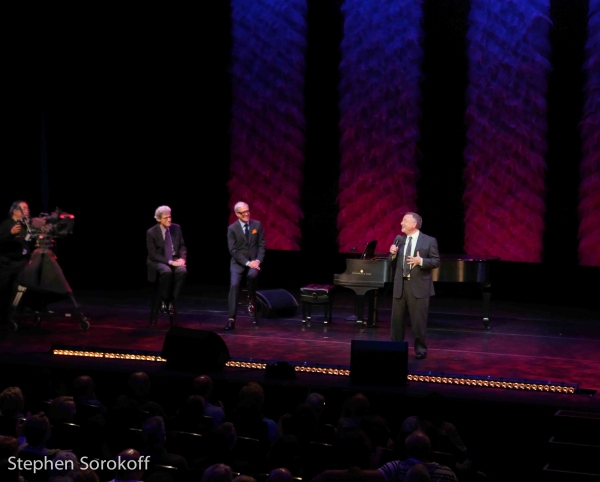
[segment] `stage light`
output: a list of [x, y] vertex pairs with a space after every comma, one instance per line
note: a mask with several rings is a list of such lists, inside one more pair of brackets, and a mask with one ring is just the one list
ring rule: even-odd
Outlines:
[[[577, 384], [567, 383], [558, 383], [523, 380], [507, 380], [502, 378], [480, 377], [461, 375], [438, 374], [430, 373], [409, 373], [406, 378], [409, 382], [453, 385], [465, 387], [492, 388], [550, 393], [575, 394], [578, 390]], [[52, 347], [52, 354], [59, 356], [69, 356], [155, 362], [163, 363], [168, 361], [155, 352], [144, 352], [140, 351], [128, 352], [124, 350], [96, 349], [85, 347], [73, 347], [61, 345]], [[300, 364], [288, 363], [298, 373], [320, 374], [324, 375], [350, 377], [350, 371], [347, 367], [318, 364], [310, 364], [306, 363]], [[266, 370], [268, 366], [278, 362], [250, 359], [232, 359], [226, 362], [225, 367], [258, 370]]]
[[502, 379], [492, 379], [488, 377], [485, 379], [480, 379], [457, 375], [449, 376], [421, 375], [419, 374], [408, 374], [407, 381], [417, 382], [432, 383], [489, 388], [495, 388], [528, 391], [574, 394], [578, 389], [577, 384], [562, 383], [517, 381], [513, 380], [509, 381]]

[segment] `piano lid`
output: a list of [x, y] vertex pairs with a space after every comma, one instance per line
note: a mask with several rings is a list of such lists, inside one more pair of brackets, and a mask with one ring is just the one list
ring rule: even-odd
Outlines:
[[498, 257], [494, 257], [473, 255], [467, 254], [440, 254], [440, 260], [450, 260], [472, 262], [483, 262], [494, 261], [498, 261], [501, 259]]
[[491, 283], [491, 267], [494, 262], [501, 258], [495, 257], [489, 257], [460, 254], [442, 254], [440, 257], [440, 267], [432, 271], [432, 278], [434, 282], [487, 283]]

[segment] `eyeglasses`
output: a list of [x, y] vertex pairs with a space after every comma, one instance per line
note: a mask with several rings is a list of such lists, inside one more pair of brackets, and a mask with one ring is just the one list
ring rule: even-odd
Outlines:
[[248, 210], [240, 212], [238, 212], [236, 213], [243, 216], [248, 214], [251, 212]]

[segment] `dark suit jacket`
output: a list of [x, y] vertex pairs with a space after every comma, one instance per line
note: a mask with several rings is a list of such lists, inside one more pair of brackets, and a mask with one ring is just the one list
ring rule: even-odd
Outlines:
[[[159, 222], [157, 224], [148, 230], [146, 236], [148, 257], [147, 262], [148, 280], [153, 283], [156, 278], [156, 267], [158, 263], [169, 264], [165, 254], [165, 244]], [[187, 261], [187, 251], [180, 226], [177, 224], [172, 224], [170, 228], [170, 232], [173, 246], [175, 253], [174, 259], [182, 258]]]
[[[435, 294], [431, 271], [440, 266], [440, 258], [436, 239], [421, 232], [420, 231], [414, 251], [415, 256], [418, 251], [423, 261], [423, 266], [415, 266], [411, 269], [410, 278], [413, 293], [416, 298], [423, 298], [432, 296]], [[402, 296], [404, 280], [402, 276], [403, 268], [403, 253], [407, 237], [398, 235], [395, 239], [398, 243], [398, 255], [396, 259], [396, 270], [393, 293], [394, 298], [399, 298]]]
[[249, 244], [247, 241], [240, 223], [237, 219], [234, 223], [229, 226], [227, 234], [229, 251], [231, 255], [231, 265], [230, 270], [242, 273], [246, 267], [247, 262], [255, 260], [259, 260], [262, 264], [264, 257], [266, 244], [262, 226], [259, 221], [249, 220], [250, 240]]

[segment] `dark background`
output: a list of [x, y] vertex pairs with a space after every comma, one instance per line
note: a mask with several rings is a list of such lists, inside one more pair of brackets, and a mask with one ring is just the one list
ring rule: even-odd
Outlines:
[[[76, 215], [75, 233], [57, 245], [60, 264], [74, 289], [134, 289], [146, 286], [144, 237], [158, 205], [171, 205], [175, 222], [181, 223], [189, 250], [189, 285], [228, 285], [228, 256], [225, 238], [229, 217], [229, 149], [231, 24], [229, 3], [221, 0], [197, 6], [117, 7], [78, 6], [78, 10], [41, 7], [9, 16], [12, 35], [5, 49], [0, 148], [3, 175], [0, 205], [7, 209], [15, 199], [26, 199], [34, 214], [58, 207]], [[580, 0], [551, 1], [552, 72], [549, 79], [546, 226], [543, 264], [500, 263], [495, 270], [495, 296], [513, 299], [591, 305], [599, 269], [577, 266], [578, 195], [581, 142], [578, 126], [582, 115], [588, 2]], [[339, 162], [338, 68], [343, 31], [342, 0], [308, 0], [306, 70], [306, 149], [301, 252], [269, 252], [264, 265], [262, 287], [295, 287], [308, 282], [331, 282], [333, 273], [344, 270], [344, 256], [337, 254], [336, 203]], [[424, 5], [424, 50], [420, 154], [417, 204], [426, 224], [426, 232], [437, 237], [442, 253], [461, 253], [464, 240], [463, 172], [466, 129], [464, 119], [467, 78], [466, 36], [470, 3], [466, 0], [425, 0]], [[45, 121], [47, 158], [41, 155], [42, 117]], [[526, 230], [517, 213], [508, 229]]]

